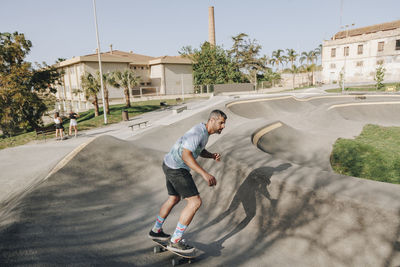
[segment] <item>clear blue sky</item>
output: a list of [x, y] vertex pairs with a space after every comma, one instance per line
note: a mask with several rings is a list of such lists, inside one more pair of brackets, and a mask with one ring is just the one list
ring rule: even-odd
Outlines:
[[[200, 44], [208, 39], [208, 6], [215, 6], [216, 42], [226, 49], [232, 46], [231, 37], [243, 32], [259, 42], [263, 46], [262, 54], [271, 55], [272, 50], [292, 48], [299, 52], [311, 50], [340, 30], [340, 19], [342, 13], [342, 24], [356, 23], [356, 28], [400, 19], [400, 0], [343, 0], [343, 8], [341, 13], [341, 0], [189, 0], [96, 0], [101, 47], [102, 51], [108, 50], [111, 43], [114, 49], [126, 51], [132, 50], [136, 53], [152, 56], [176, 55], [183, 46], [189, 45], [198, 48]], [[95, 31], [92, 0], [1, 0], [0, 32], [12, 32], [17, 31], [24, 34], [34, 44], [27, 60], [33, 62], [44, 62], [52, 65], [57, 58], [68, 58], [93, 53], [97, 45]]]

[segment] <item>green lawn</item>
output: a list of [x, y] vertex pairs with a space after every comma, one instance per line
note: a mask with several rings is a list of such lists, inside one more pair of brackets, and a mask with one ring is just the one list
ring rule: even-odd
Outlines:
[[[129, 118], [131, 118], [147, 112], [153, 111], [161, 108], [160, 104], [160, 100], [149, 100], [151, 101], [131, 102], [131, 108], [126, 108], [124, 104], [110, 106], [110, 114], [107, 116], [108, 124], [118, 123], [118, 122], [122, 121], [122, 111], [127, 109]], [[97, 117], [94, 116], [94, 109], [79, 113], [80, 117], [77, 119], [78, 123], [78, 129], [79, 131], [92, 129], [104, 126], [104, 120], [103, 111], [100, 107], [100, 115]], [[20, 134], [16, 136], [6, 138], [4, 135], [0, 135], [0, 149], [22, 145], [37, 139], [37, 140], [44, 140], [44, 136], [40, 136], [37, 138], [34, 131]], [[173, 99], [167, 99], [161, 101], [167, 103], [167, 105], [174, 105], [180, 103], [179, 100]], [[68, 132], [69, 124], [69, 120], [64, 120], [63, 124], [65, 129], [66, 134]], [[56, 135], [49, 135], [45, 138], [54, 138]]]
[[331, 157], [331, 164], [335, 172], [342, 174], [384, 182], [400, 184], [400, 127], [385, 127], [374, 125], [366, 125], [360, 135], [354, 139], [338, 139], [334, 145]]
[[[375, 87], [375, 85], [367, 85], [369, 86], [350, 87], [345, 87], [345, 92], [373, 92], [377, 91]], [[400, 85], [397, 83], [387, 83], [383, 89], [378, 92], [384, 92], [389, 87], [394, 87], [396, 91], [399, 91], [400, 87], [399, 89]], [[339, 85], [338, 88], [326, 90], [326, 92], [335, 93], [340, 93], [342, 92], [342, 88], [339, 88]]]

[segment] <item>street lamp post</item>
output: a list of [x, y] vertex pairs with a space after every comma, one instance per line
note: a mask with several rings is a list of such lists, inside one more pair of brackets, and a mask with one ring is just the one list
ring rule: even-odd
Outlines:
[[96, 2], [97, 1], [93, 0], [94, 13], [95, 25], [96, 30], [97, 48], [98, 60], [99, 64], [100, 80], [102, 97], [103, 107], [104, 120], [104, 124], [107, 124], [107, 116], [105, 107], [104, 88], [103, 79], [102, 68], [100, 51], [100, 46], [98, 30], [97, 18], [96, 11]]
[[[347, 53], [349, 53], [349, 45], [347, 50], [346, 48], [348, 47], [344, 46], [344, 63], [343, 67], [342, 88], [342, 94], [344, 93], [345, 83], [346, 67], [346, 63]], [[354, 23], [350, 25], [345, 25], [344, 27], [346, 30], [346, 41], [348, 37], [348, 35], [349, 27], [352, 26], [356, 25]]]

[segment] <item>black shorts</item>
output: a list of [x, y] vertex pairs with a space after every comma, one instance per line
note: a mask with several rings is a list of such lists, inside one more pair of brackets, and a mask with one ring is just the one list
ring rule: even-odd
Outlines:
[[181, 169], [174, 169], [170, 168], [163, 163], [162, 167], [166, 177], [166, 184], [169, 195], [177, 196], [181, 196], [182, 198], [186, 198], [194, 196], [199, 195], [198, 190], [192, 176], [188, 170], [180, 168]]

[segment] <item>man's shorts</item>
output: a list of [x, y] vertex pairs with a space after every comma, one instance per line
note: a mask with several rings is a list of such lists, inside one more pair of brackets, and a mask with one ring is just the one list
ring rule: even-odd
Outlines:
[[166, 176], [166, 184], [169, 195], [177, 196], [181, 196], [182, 198], [186, 198], [194, 196], [199, 195], [198, 190], [192, 176], [188, 170], [182, 168], [178, 169], [174, 169], [170, 168], [163, 163], [162, 167], [164, 172]]

